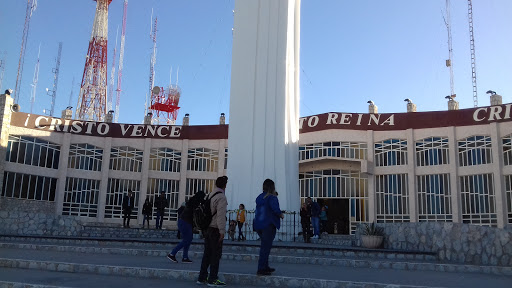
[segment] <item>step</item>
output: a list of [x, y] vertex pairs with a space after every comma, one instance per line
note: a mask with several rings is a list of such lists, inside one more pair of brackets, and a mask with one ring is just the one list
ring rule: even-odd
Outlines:
[[[270, 262], [277, 270], [272, 277], [260, 277], [255, 275], [256, 261], [238, 261], [237, 260], [221, 260], [220, 269], [220, 275], [233, 287], [248, 285], [273, 287], [418, 287], [510, 287], [512, 276], [494, 275], [475, 273], [449, 273], [434, 271], [414, 271], [387, 269], [340, 267], [329, 265], [321, 265], [278, 263]], [[191, 264], [173, 263], [164, 257], [121, 255], [109, 254], [107, 258], [103, 254], [32, 250], [22, 249], [0, 248], [0, 267], [20, 269], [31, 269], [31, 271], [45, 271], [70, 272], [83, 274], [104, 275], [153, 279], [174, 279], [193, 282], [198, 276], [200, 261], [195, 261]]]
[[[357, 247], [335, 247], [328, 245], [309, 243], [285, 242], [274, 241], [272, 249], [273, 253], [292, 253], [307, 256], [314, 256], [318, 255], [342, 257], [354, 257], [388, 259], [426, 260], [433, 261], [437, 259], [435, 253], [428, 252], [380, 249], [369, 249]], [[52, 236], [18, 236], [0, 235], [0, 241], [14, 242], [33, 241], [39, 243], [64, 244], [97, 245], [108, 245], [108, 243], [117, 243], [122, 245], [152, 247], [162, 247], [166, 248], [177, 244], [181, 240], [167, 240], [131, 238], [123, 238], [119, 239], [115, 238], [74, 237]], [[240, 242], [236, 241], [224, 240], [224, 252], [250, 252], [259, 251], [260, 241], [244, 241]], [[194, 239], [190, 249], [202, 249], [204, 241], [199, 239]]]
[[[298, 255], [293, 253], [281, 253], [273, 251], [269, 258], [269, 262], [278, 263], [320, 265], [338, 266], [341, 267], [349, 267], [404, 270], [427, 271], [452, 272], [473, 273], [481, 273], [512, 276], [512, 267], [467, 265], [457, 264], [440, 263], [428, 261], [421, 261], [409, 259], [395, 260], [379, 260], [372, 257], [363, 258], [363, 257], [341, 257], [318, 255], [313, 256], [315, 257]], [[56, 251], [78, 253], [86, 253], [141, 256], [150, 256], [165, 257], [174, 246], [170, 246], [165, 250], [154, 250], [135, 248], [128, 248], [124, 246], [116, 247], [78, 246], [47, 245], [28, 243], [18, 243], [0, 242], [0, 248], [9, 249], [16, 249], [46, 251]], [[224, 249], [222, 259], [226, 260], [247, 261], [257, 262], [258, 258], [258, 250], [251, 253], [230, 253], [229, 249]], [[198, 247], [189, 251], [189, 257], [193, 259], [202, 259], [203, 251]], [[179, 252], [178, 259], [180, 258], [181, 252]]]

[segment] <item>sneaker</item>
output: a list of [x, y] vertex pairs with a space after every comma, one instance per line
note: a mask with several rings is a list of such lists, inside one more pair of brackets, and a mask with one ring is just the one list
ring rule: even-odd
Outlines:
[[271, 267], [266, 268], [266, 271], [268, 271], [272, 273], [275, 272], [276, 269]]
[[257, 272], [257, 276], [267, 276], [271, 275], [271, 272], [268, 270], [258, 270]]
[[199, 280], [199, 278], [196, 282], [196, 284], [201, 285], [209, 283], [206, 281], [208, 280]]
[[193, 263], [193, 261], [191, 261], [191, 260], [187, 258], [183, 258], [182, 261], [182, 263]]
[[215, 279], [217, 280], [210, 282], [209, 280], [207, 286], [211, 287], [222, 286], [226, 286], [226, 283], [222, 281], [219, 280], [219, 279]]
[[174, 256], [170, 254], [169, 255], [168, 253], [167, 258], [173, 262], [178, 263], [178, 262], [175, 256]]

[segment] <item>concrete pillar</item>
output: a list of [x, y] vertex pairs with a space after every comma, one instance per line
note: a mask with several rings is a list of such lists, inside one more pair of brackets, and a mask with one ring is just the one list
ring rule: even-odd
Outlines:
[[372, 103], [369, 103], [369, 113], [372, 114], [378, 114], [378, 106], [373, 103], [374, 102], [368, 101]]
[[152, 123], [151, 124], [152, 118], [152, 113], [150, 112], [145, 116], [144, 117], [144, 125], [151, 125]]
[[459, 110], [459, 102], [456, 101], [452, 98], [450, 98], [448, 102], [448, 110], [450, 111], [455, 110]]
[[461, 197], [459, 189], [458, 157], [458, 147], [456, 131], [456, 127], [450, 127], [450, 131], [448, 135], [449, 155], [450, 179], [450, 185], [452, 213], [452, 217], [454, 223], [461, 223]]
[[372, 174], [368, 173], [367, 177], [368, 185], [368, 211], [369, 219], [366, 220], [369, 222], [376, 222], [376, 206], [375, 179], [374, 168], [373, 170], [374, 164], [374, 131], [370, 130], [367, 133], [367, 164], [369, 171], [371, 166]]
[[[497, 223], [498, 228], [503, 228], [507, 225], [508, 221], [507, 216], [508, 211], [507, 208], [507, 199], [506, 195], [504, 179], [502, 170], [503, 164], [502, 142], [499, 127], [499, 123], [493, 122], [489, 124], [491, 139], [492, 153], [493, 161], [492, 170], [494, 181], [495, 205], [496, 205]], [[500, 96], [498, 95], [492, 95], [495, 96]]]
[[183, 119], [182, 126], [189, 126], [189, 115], [188, 113], [186, 114], [185, 115]]
[[189, 140], [184, 138], [182, 142], [181, 155], [180, 177], [179, 188], [178, 204], [179, 203], [183, 203], [186, 199], [186, 183], [188, 171], [187, 170], [187, 162], [188, 156]]
[[112, 110], [108, 111], [108, 112], [105, 118], [105, 122], [108, 123], [112, 123], [113, 121], [114, 116], [114, 112], [115, 111]]
[[497, 94], [492, 94], [490, 97], [490, 105], [493, 106], [500, 105], [504, 104], [502, 102], [502, 96]]
[[407, 103], [407, 112], [409, 113], [416, 112], [416, 104], [415, 104], [411, 102], [409, 103]]
[[300, 205], [298, 173], [299, 102], [300, 48], [300, 0], [282, 0], [278, 1], [260, 0], [235, 0], [235, 8], [232, 56], [231, 92], [230, 101], [229, 146], [228, 186], [226, 192], [230, 209], [235, 209], [237, 204], [244, 203], [249, 210], [255, 208], [255, 199], [261, 193], [263, 181], [267, 178], [274, 180], [279, 196], [281, 208], [288, 211], [299, 211]]
[[11, 108], [13, 104], [13, 99], [9, 94], [0, 94], [0, 159], [3, 159], [0, 162], [0, 187], [3, 187], [3, 180], [5, 168], [5, 161], [4, 161], [6, 153], [6, 149], [8, 142], [10, 125], [12, 113]]
[[112, 137], [106, 137], [104, 140], [103, 154], [101, 171], [102, 173], [100, 184], [99, 198], [98, 209], [98, 222], [103, 223], [104, 221], [105, 210], [106, 200], [106, 195], [108, 188], [108, 181], [110, 172], [109, 169], [110, 155], [112, 144]]
[[68, 106], [66, 109], [62, 110], [61, 118], [63, 119], [67, 119], [68, 120], [72, 119], [72, 115], [73, 111], [72, 112], [72, 107]]
[[413, 129], [407, 129], [407, 158], [408, 182], [409, 200], [409, 204], [410, 222], [418, 222], [419, 217], [418, 216], [418, 211], [416, 181], [416, 175], [415, 154], [414, 131]]
[[68, 162], [70, 146], [71, 138], [71, 133], [64, 133], [63, 140], [61, 145], [60, 154], [57, 185], [56, 193], [55, 198], [55, 211], [56, 215], [61, 215], [63, 208], [63, 203], [65, 191], [67, 174], [68, 168]]
[[143, 224], [143, 220], [142, 209], [146, 198], [149, 178], [149, 166], [152, 138], [144, 138], [144, 148], [142, 165], [141, 176], [142, 174], [140, 185], [139, 197], [138, 208], [139, 206], [136, 222], [139, 224]]

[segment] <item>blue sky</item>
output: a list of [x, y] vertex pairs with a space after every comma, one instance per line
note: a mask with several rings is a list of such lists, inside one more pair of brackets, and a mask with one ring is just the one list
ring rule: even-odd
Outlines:
[[[444, 62], [448, 57], [446, 28], [443, 19], [445, 0], [414, 1], [410, 0], [362, 0], [358, 1], [336, 0], [302, 0], [301, 29], [301, 117], [328, 112], [367, 112], [367, 101], [372, 100], [377, 104], [381, 113], [402, 112], [406, 110], [405, 98], [411, 98], [420, 111], [447, 110], [445, 96], [450, 94], [449, 71]], [[177, 67], [179, 67], [179, 85], [182, 90], [177, 124], [181, 124], [184, 114], [189, 112], [191, 125], [217, 124], [220, 113], [226, 113], [229, 121], [229, 103], [234, 0], [187, 0], [129, 0], [120, 115], [121, 123], [141, 123], [144, 115], [144, 103], [149, 84], [149, 63], [152, 45], [149, 35], [151, 11], [158, 17], [158, 48], [155, 83], [161, 86], [168, 86], [171, 66], [173, 70], [172, 80], [175, 84]], [[55, 116], [60, 116], [60, 111], [68, 105], [72, 89], [72, 106], [76, 107], [96, 4], [91, 0], [38, 0], [38, 6], [31, 19], [20, 97], [21, 110], [29, 113], [31, 85], [38, 47], [41, 42], [40, 72], [34, 113], [43, 114], [42, 110], [50, 108], [50, 97], [46, 95], [45, 89], [53, 86], [53, 70], [59, 42], [63, 41], [63, 46]], [[512, 102], [512, 16], [512, 0], [473, 0], [479, 106], [490, 105], [486, 90], [493, 89], [503, 96], [504, 103]], [[460, 101], [460, 108], [473, 108], [467, 9], [467, 0], [452, 0], [451, 7], [456, 101]], [[0, 5], [0, 59], [6, 57], [6, 69], [1, 90], [14, 89], [27, 1], [17, 0], [1, 0]], [[121, 30], [123, 0], [114, 0], [109, 9], [109, 50], [108, 67], [110, 71], [117, 27]], [[74, 76], [76, 85], [71, 85]]]

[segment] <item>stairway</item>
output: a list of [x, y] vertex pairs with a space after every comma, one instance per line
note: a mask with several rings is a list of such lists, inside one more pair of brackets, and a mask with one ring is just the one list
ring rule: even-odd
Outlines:
[[[0, 236], [0, 287], [188, 287], [195, 287], [202, 255], [202, 240], [195, 238], [188, 254], [194, 262], [190, 264], [170, 262], [165, 256], [179, 241], [171, 231], [159, 230], [138, 231], [114, 227], [95, 227], [94, 235], [101, 233], [102, 237], [85, 236], [79, 237]], [[404, 251], [335, 246], [331, 244], [288, 242], [275, 241], [269, 261], [277, 271], [268, 277], [256, 276], [259, 241], [237, 241], [225, 240], [219, 275], [231, 287], [408, 287], [512, 287], [512, 267], [462, 265], [453, 263], [439, 263], [435, 254], [413, 251]], [[133, 237], [112, 237], [107, 235], [116, 235], [124, 231]], [[181, 253], [177, 258], [181, 261]]]

